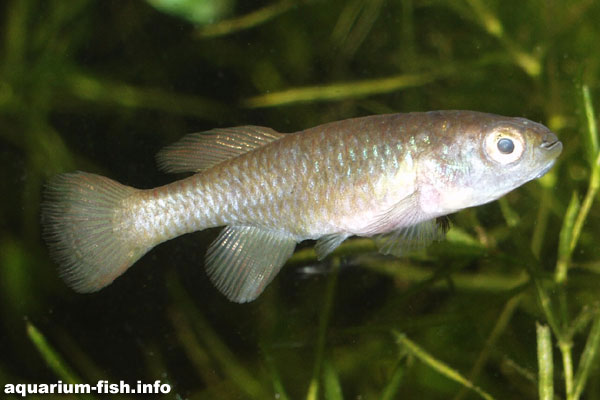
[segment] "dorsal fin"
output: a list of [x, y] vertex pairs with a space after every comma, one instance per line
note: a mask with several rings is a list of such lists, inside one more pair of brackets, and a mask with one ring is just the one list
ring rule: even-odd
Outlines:
[[182, 172], [197, 172], [207, 169], [224, 161], [233, 158], [277, 140], [284, 136], [271, 128], [255, 126], [243, 126], [234, 128], [214, 129], [206, 132], [189, 134], [173, 144], [161, 150], [157, 155], [158, 168], [167, 172], [177, 173]]

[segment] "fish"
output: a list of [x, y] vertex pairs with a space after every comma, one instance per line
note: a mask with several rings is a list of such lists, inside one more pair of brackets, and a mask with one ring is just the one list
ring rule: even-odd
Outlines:
[[187, 177], [154, 189], [137, 189], [96, 174], [78, 171], [56, 175], [45, 186], [41, 208], [43, 235], [65, 283], [77, 292], [86, 293], [98, 291], [112, 282], [155, 246], [181, 235], [214, 227], [224, 227], [208, 248], [204, 260], [207, 275], [219, 291], [232, 301], [242, 303], [255, 301], [293, 253], [297, 244], [305, 240], [316, 240], [315, 249], [318, 259], [322, 260], [350, 236], [372, 237], [381, 253], [401, 256], [443, 238], [448, 226], [445, 216], [463, 209], [491, 202], [529, 181], [540, 177], [549, 171], [562, 151], [562, 142], [544, 125], [523, 118], [502, 116], [474, 111], [448, 110], [374, 115], [331, 122], [294, 133], [284, 134], [267, 127], [247, 126], [211, 130], [186, 136], [157, 153], [158, 168], [170, 173], [193, 173]]

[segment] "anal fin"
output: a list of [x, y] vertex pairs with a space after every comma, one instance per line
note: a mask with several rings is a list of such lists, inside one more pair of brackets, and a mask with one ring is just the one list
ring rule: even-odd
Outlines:
[[217, 288], [231, 301], [242, 303], [251, 301], [257, 298], [271, 281], [294, 251], [296, 244], [295, 239], [278, 232], [273, 232], [262, 228], [245, 226], [227, 226], [208, 249], [206, 257], [206, 266], [208, 275]]

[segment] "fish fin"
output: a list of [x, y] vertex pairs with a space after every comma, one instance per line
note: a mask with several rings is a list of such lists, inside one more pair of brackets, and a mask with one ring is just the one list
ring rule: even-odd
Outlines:
[[317, 259], [320, 260], [324, 259], [324, 258], [338, 247], [349, 235], [344, 233], [337, 233], [325, 235], [319, 238], [315, 246], [315, 250], [317, 254]]
[[403, 226], [408, 226], [417, 224], [421, 217], [420, 207], [418, 203], [418, 192], [414, 192], [399, 201], [387, 210], [372, 220], [372, 221], [366, 229], [367, 234], [363, 236], [370, 236], [384, 232], [388, 232], [394, 229], [395, 226], [399, 225], [399, 221], [401, 221]]
[[206, 266], [208, 275], [217, 288], [231, 301], [242, 303], [256, 299], [279, 271], [283, 265], [292, 254], [296, 245], [296, 241], [288, 236], [257, 227], [241, 226], [227, 226], [210, 246], [206, 255]]
[[277, 140], [285, 135], [270, 128], [255, 126], [242, 126], [232, 128], [214, 129], [206, 132], [189, 134], [173, 144], [161, 150], [156, 156], [159, 169], [172, 173], [189, 172], [197, 172], [207, 169], [224, 161], [233, 158]]
[[84, 293], [97, 291], [111, 283], [152, 247], [127, 240], [126, 232], [120, 231], [116, 214], [119, 210], [124, 199], [138, 191], [102, 176], [81, 172], [57, 175], [47, 183], [44, 193], [44, 200], [41, 206], [41, 217], [44, 236], [47, 242], [51, 255], [60, 266], [59, 273], [68, 286], [72, 287], [75, 291]]
[[379, 250], [383, 254], [391, 254], [397, 256], [401, 256], [413, 251], [426, 247], [434, 241], [438, 241], [443, 239], [450, 225], [448, 217], [441, 217], [435, 219], [424, 221], [417, 224], [401, 228], [388, 233], [382, 234], [375, 236], [375, 242]]

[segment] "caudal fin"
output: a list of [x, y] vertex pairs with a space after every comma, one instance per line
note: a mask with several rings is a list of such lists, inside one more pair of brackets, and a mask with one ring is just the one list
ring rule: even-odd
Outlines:
[[77, 292], [94, 292], [108, 285], [126, 270], [138, 259], [150, 249], [128, 238], [127, 225], [123, 220], [123, 200], [134, 194], [137, 190], [101, 176], [82, 172], [76, 172], [58, 175], [47, 184], [42, 205], [42, 218], [43, 232], [52, 256], [60, 266], [60, 274], [66, 283]]

